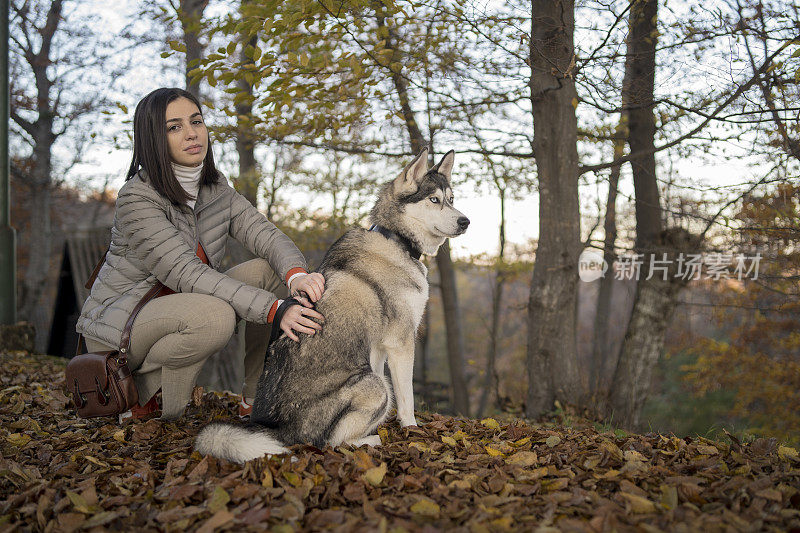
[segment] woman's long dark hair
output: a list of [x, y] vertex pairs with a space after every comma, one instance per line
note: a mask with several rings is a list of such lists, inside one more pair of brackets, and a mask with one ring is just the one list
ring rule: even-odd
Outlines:
[[[202, 114], [202, 108], [197, 98], [189, 92], [179, 88], [162, 88], [152, 91], [137, 104], [134, 117], [134, 144], [132, 160], [126, 177], [126, 181], [136, 175], [143, 168], [149, 181], [156, 190], [176, 205], [184, 203], [191, 198], [177, 181], [171, 163], [167, 139], [166, 110], [169, 103], [181, 97], [186, 98], [195, 104]], [[220, 175], [215, 165], [209, 137], [207, 150], [200, 179], [200, 186], [217, 183]]]

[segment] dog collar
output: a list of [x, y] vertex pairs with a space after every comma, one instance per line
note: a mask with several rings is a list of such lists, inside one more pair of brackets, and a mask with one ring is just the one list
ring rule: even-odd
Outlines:
[[384, 227], [377, 224], [374, 224], [368, 231], [374, 231], [379, 233], [388, 239], [392, 240], [400, 244], [409, 255], [414, 259], [419, 260], [421, 256], [421, 253], [409, 239], [394, 232]]

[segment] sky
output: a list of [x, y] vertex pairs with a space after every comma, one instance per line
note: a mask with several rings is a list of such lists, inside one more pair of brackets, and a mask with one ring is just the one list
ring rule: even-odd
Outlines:
[[[471, 224], [466, 234], [454, 240], [451, 244], [455, 257], [465, 257], [484, 253], [495, 254], [498, 247], [499, 199], [488, 190], [476, 191], [472, 184], [464, 184], [455, 188], [457, 208], [470, 218]], [[136, 100], [158, 86], [180, 85], [182, 76], [182, 68], [179, 54], [166, 60], [159, 59], [157, 51], [153, 50], [147, 60], [139, 61], [128, 75], [129, 81], [124, 82], [124, 91], [114, 96], [129, 109], [127, 114], [119, 110], [110, 118], [118, 127], [117, 136], [129, 127]], [[756, 173], [750, 160], [731, 158], [721, 165], [719, 158], [699, 158], [691, 159], [673, 158], [667, 169], [662, 158], [661, 171], [669, 172], [702, 187], [747, 181]], [[130, 160], [129, 149], [115, 147], [106, 131], [99, 142], [92, 146], [84, 163], [75, 167], [71, 178], [95, 184], [102, 183], [104, 176], [112, 176], [108, 186], [117, 190], [124, 182], [124, 175]], [[538, 234], [538, 206], [536, 194], [531, 194], [520, 199], [507, 201], [507, 239], [509, 243], [524, 244]], [[122, 0], [113, 4], [93, 0], [76, 7], [90, 15], [95, 26], [112, 35], [119, 31], [135, 14], [138, 3], [130, 0]], [[586, 186], [582, 187], [582, 207], [584, 231], [599, 215], [598, 203], [603, 204], [607, 193], [605, 185], [600, 187]], [[624, 211], [633, 194], [632, 186], [623, 174], [618, 210]], [[306, 205], [310, 201], [301, 194], [291, 197], [289, 204]], [[470, 170], [462, 164], [460, 168], [458, 155], [453, 179], [459, 183], [460, 173]], [[394, 175], [387, 175], [385, 179], [392, 179]], [[594, 236], [602, 237], [602, 231]], [[587, 176], [590, 181], [595, 177]]]
[[[128, 75], [130, 82], [124, 82], [124, 92], [113, 96], [129, 110], [127, 114], [115, 109], [110, 121], [119, 125], [119, 132], [105, 131], [98, 142], [91, 146], [83, 163], [76, 165], [71, 173], [71, 179], [99, 187], [110, 176], [108, 186], [115, 191], [124, 184], [124, 176], [130, 162], [131, 152], [126, 148], [117, 148], [110, 139], [112, 133], [120, 137], [124, 136], [124, 130], [130, 127], [136, 101], [150, 91], [161, 86], [180, 85], [182, 77], [182, 66], [178, 55], [162, 61], [154, 51], [147, 61], [139, 61]], [[456, 207], [472, 221], [466, 234], [452, 241], [451, 246], [455, 257], [465, 258], [483, 253], [496, 254], [498, 249], [499, 199], [488, 191], [476, 192], [471, 183], [455, 187]], [[112, 4], [96, 0], [77, 6], [82, 17], [89, 14], [95, 25], [108, 35], [118, 34], [134, 15], [138, 2], [123, 0]], [[532, 196], [519, 200], [507, 200], [507, 241], [523, 245], [538, 234], [538, 219], [536, 198]], [[309, 205], [309, 197], [296, 193], [289, 200], [289, 207]], [[458, 155], [453, 174], [456, 183], [463, 178], [458, 173], [468, 171], [462, 164], [460, 169]], [[152, 66], [160, 61], [167, 65], [167, 69], [157, 69]], [[324, 203], [312, 202], [316, 206], [325, 209]], [[214, 154], [219, 162], [219, 146]], [[394, 174], [387, 174], [386, 180], [395, 178]], [[169, 68], [170, 63], [174, 63], [174, 68]]]

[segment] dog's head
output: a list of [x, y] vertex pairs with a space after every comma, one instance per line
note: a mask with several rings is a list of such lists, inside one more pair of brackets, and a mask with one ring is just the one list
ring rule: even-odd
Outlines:
[[428, 255], [434, 255], [446, 239], [465, 233], [470, 220], [453, 206], [454, 197], [450, 182], [454, 161], [454, 151], [447, 152], [438, 163], [429, 169], [427, 163], [428, 150], [426, 148], [391, 182], [384, 187], [372, 212], [372, 221], [408, 238], [417, 245], [422, 252]]

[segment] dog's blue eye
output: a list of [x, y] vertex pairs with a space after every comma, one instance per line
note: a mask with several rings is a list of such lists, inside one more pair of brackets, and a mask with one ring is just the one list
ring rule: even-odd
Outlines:
[[430, 197], [430, 201], [435, 204], [438, 203], [439, 203], [439, 199], [436, 197]]

